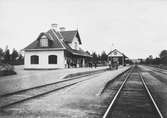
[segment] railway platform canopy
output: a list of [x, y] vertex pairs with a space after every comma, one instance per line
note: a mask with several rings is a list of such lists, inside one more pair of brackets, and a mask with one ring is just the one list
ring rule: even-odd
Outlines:
[[125, 54], [121, 52], [116, 49], [112, 50], [108, 55], [108, 60], [111, 61], [112, 65], [114, 63], [118, 63], [120, 65], [126, 65], [126, 60], [128, 60], [128, 58]]

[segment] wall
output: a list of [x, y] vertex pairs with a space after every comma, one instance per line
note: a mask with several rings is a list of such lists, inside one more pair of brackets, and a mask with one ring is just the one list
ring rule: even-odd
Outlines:
[[72, 49], [75, 49], [75, 41], [77, 44], [77, 50], [79, 50], [79, 42], [77, 37], [75, 36], [71, 44], [69, 44]]
[[[25, 61], [24, 68], [27, 69], [50, 69], [61, 68], [65, 68], [65, 62], [64, 55], [64, 51], [32, 51], [30, 52], [25, 52]], [[51, 55], [57, 55], [57, 64], [48, 64], [48, 56]], [[39, 57], [39, 64], [31, 64], [30, 59], [30, 57], [33, 55], [38, 55]]]

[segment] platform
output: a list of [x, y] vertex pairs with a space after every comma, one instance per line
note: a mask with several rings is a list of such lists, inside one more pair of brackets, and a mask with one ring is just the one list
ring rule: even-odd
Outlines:
[[[71, 74], [82, 73], [89, 71], [96, 71], [106, 69], [109, 67], [105, 67], [89, 68], [73, 68], [67, 69], [49, 70], [25, 70], [24, 71], [23, 66], [16, 66], [15, 69], [17, 73], [17, 75], [7, 76], [1, 77], [0, 80], [0, 95], [3, 95], [8, 93], [12, 93], [18, 91], [35, 87], [60, 81], [65, 77]], [[119, 67], [122, 68], [124, 67]], [[118, 70], [119, 72], [119, 69]]]

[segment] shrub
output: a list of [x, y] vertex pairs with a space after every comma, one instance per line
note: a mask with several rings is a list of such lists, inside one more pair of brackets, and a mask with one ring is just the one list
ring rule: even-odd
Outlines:
[[14, 66], [7, 64], [1, 64], [0, 67], [0, 76], [11, 75], [16, 74], [16, 72], [14, 70]]

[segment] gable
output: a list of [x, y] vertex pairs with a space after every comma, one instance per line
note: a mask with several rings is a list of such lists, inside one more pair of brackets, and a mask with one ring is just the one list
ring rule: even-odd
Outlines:
[[69, 43], [69, 44], [72, 49], [79, 50], [79, 41], [77, 37], [75, 36], [71, 43]]
[[111, 57], [119, 57], [124, 56], [124, 54], [120, 52], [116, 49], [112, 51], [111, 51], [108, 56]]
[[77, 36], [75, 36], [72, 41], [71, 43], [77, 42], [79, 45], [79, 40]]
[[48, 32], [44, 33], [45, 32], [41, 33], [40, 34], [35, 41], [34, 41], [25, 48], [23, 49], [25, 50], [40, 49], [44, 49], [44, 47], [40, 47], [40, 39], [43, 38], [47, 38], [48, 39], [48, 43], [49, 43], [48, 47], [45, 47], [45, 49], [50, 48], [54, 48], [55, 50], [55, 48], [59, 49], [63, 49], [63, 45], [61, 43], [54, 34], [50, 29]]
[[64, 42], [68, 43], [72, 43], [72, 42], [75, 36], [76, 38], [77, 36], [79, 43], [80, 44], [81, 44], [81, 40], [79, 34], [77, 30], [72, 30], [74, 31], [62, 31], [60, 32], [62, 35], [64, 39]]
[[76, 36], [78, 40], [79, 44], [82, 44], [80, 36], [78, 31], [77, 30]]

